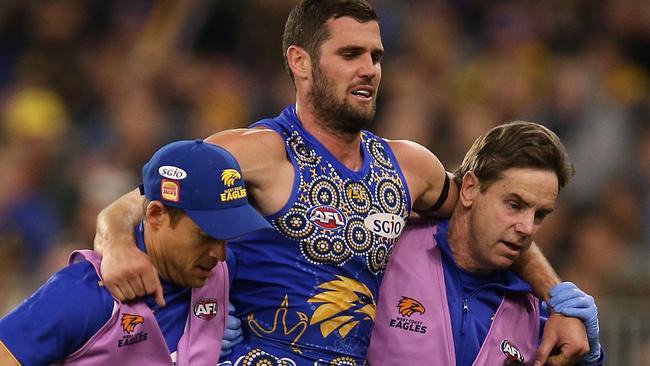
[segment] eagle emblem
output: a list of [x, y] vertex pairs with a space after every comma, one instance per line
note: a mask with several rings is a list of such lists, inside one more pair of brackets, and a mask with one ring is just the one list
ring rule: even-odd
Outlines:
[[402, 296], [401, 300], [399, 301], [397, 306], [399, 310], [400, 315], [407, 317], [410, 317], [413, 313], [417, 313], [424, 314], [425, 312], [425, 307], [417, 300], [406, 296]]
[[141, 316], [137, 315], [127, 314], [126, 313], [122, 315], [121, 321], [121, 325], [124, 331], [130, 334], [134, 332], [136, 325], [145, 323], [144, 322], [144, 318]]
[[241, 179], [241, 175], [237, 170], [233, 169], [226, 169], [222, 171], [221, 175], [221, 179], [224, 184], [228, 187], [230, 187], [234, 185], [237, 179]]
[[333, 280], [319, 285], [318, 288], [325, 290], [309, 299], [308, 303], [321, 303], [312, 315], [310, 321], [310, 325], [320, 324], [321, 334], [326, 337], [337, 329], [341, 337], [346, 337], [348, 333], [362, 321], [367, 320], [374, 321], [376, 306], [374, 298], [368, 287], [359, 281], [343, 276], [337, 275], [338, 280]]

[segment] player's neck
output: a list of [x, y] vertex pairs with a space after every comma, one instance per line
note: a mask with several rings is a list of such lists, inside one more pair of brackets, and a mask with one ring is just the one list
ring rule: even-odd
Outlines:
[[326, 123], [318, 119], [313, 111], [305, 104], [296, 103], [296, 112], [305, 130], [317, 139], [322, 144], [343, 164], [351, 170], [356, 171], [360, 169], [363, 165], [363, 159], [360, 148], [361, 139], [360, 133], [350, 134], [334, 131], [326, 127]]

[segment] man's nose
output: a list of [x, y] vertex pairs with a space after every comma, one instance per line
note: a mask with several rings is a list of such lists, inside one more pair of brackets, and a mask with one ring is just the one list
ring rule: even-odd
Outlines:
[[527, 213], [522, 215], [521, 219], [519, 221], [515, 226], [516, 231], [529, 237], [533, 235], [536, 229], [534, 213]]
[[215, 240], [211, 245], [208, 254], [212, 257], [217, 259], [220, 261], [224, 261], [226, 258], [226, 250], [225, 245], [226, 245], [224, 240]]
[[366, 55], [361, 59], [361, 63], [358, 71], [360, 76], [366, 78], [371, 79], [375, 77], [378, 71], [379, 64], [373, 60], [371, 55]]

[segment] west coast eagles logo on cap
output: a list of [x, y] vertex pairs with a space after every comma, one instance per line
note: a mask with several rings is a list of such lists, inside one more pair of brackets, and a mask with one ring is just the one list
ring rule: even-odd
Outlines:
[[227, 188], [220, 194], [220, 198], [221, 202], [227, 202], [247, 197], [246, 196], [246, 191], [244, 186], [242, 185], [235, 186], [236, 182], [241, 180], [241, 176], [240, 172], [235, 169], [224, 169], [221, 174], [221, 180], [226, 187], [233, 187], [231, 188]]
[[221, 179], [224, 184], [228, 187], [232, 187], [235, 183], [236, 180], [241, 179], [241, 175], [237, 170], [233, 169], [226, 169], [222, 171], [221, 175]]

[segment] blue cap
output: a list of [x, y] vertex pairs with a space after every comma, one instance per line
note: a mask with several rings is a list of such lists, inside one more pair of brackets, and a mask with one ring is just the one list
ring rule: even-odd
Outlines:
[[218, 146], [198, 140], [191, 141], [185, 140], [171, 143], [159, 149], [143, 167], [143, 183], [140, 188], [142, 193], [150, 200], [156, 200], [168, 206], [180, 208], [208, 235], [217, 239], [232, 239], [254, 231], [272, 228], [269, 224], [249, 203], [240, 167], [234, 157], [226, 150]]

